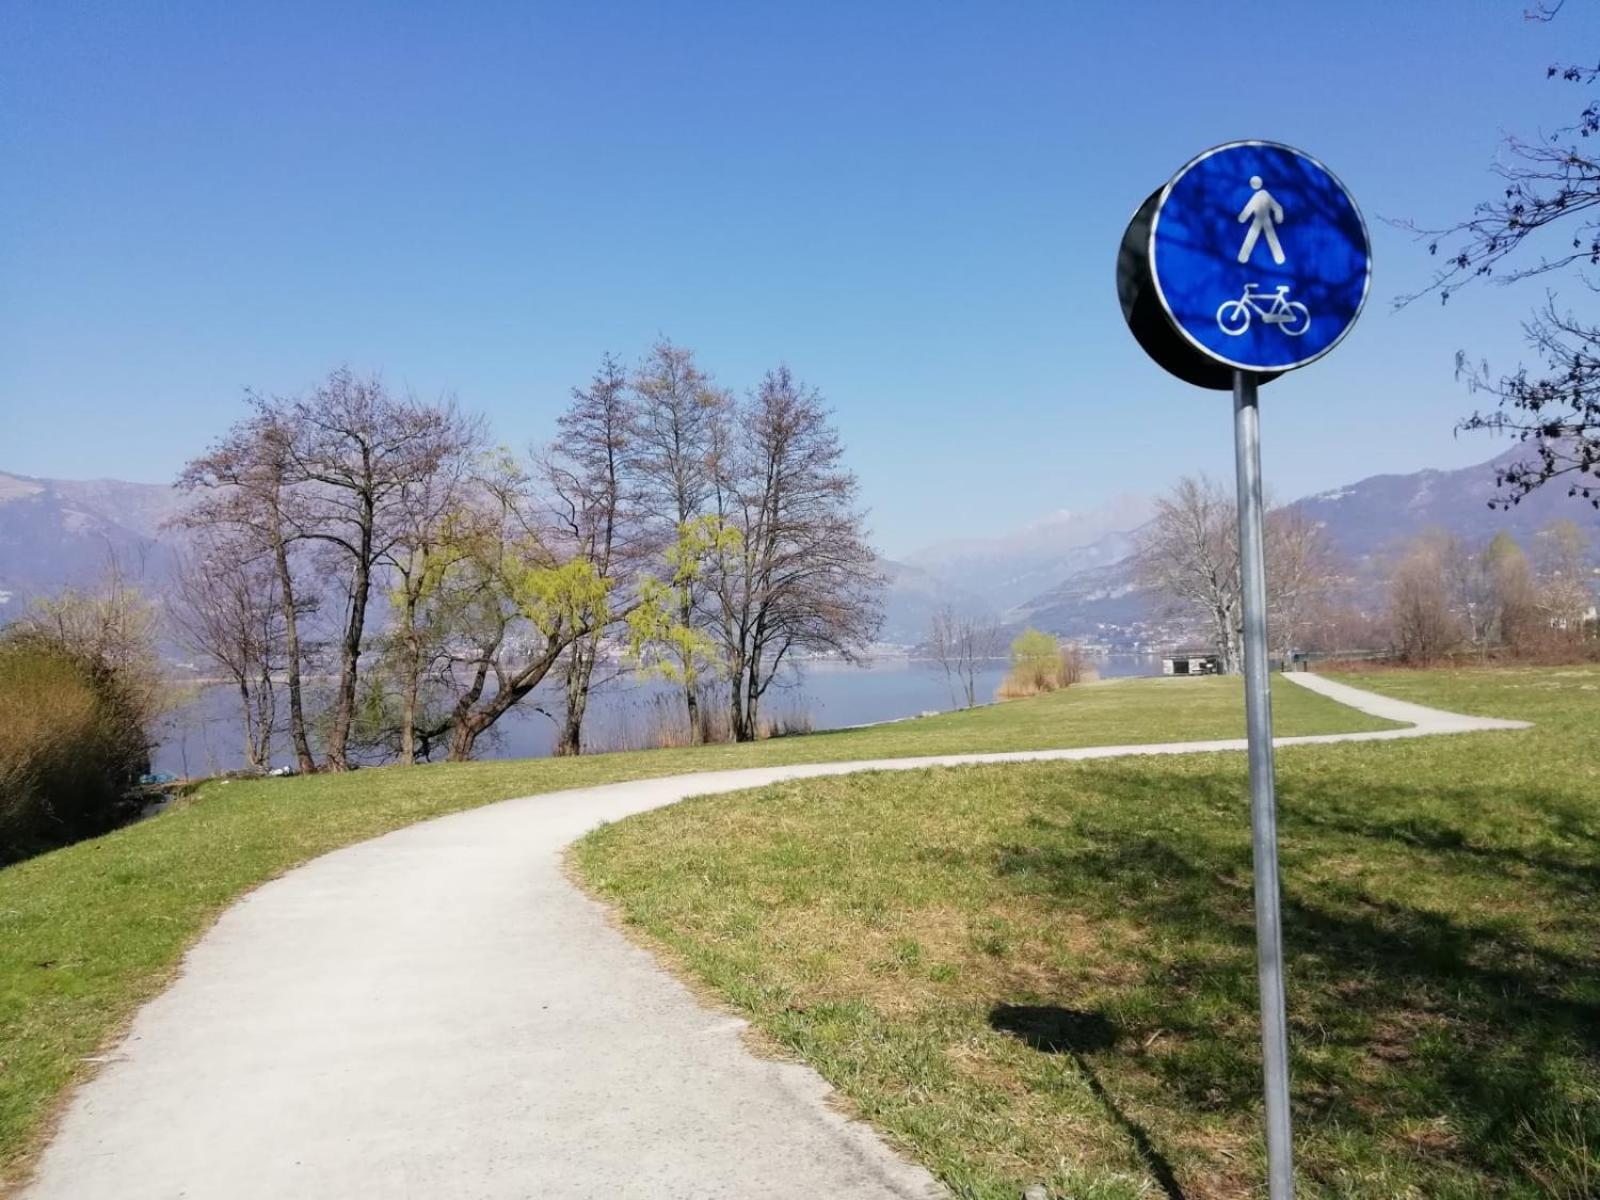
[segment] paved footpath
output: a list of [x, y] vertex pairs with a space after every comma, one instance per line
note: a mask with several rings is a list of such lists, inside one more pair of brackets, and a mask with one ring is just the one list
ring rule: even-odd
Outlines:
[[[678, 776], [515, 799], [431, 821], [323, 856], [238, 901], [187, 955], [177, 982], [143, 1009], [97, 1075], [77, 1092], [41, 1161], [28, 1200], [535, 1200], [714, 1200], [921, 1200], [943, 1194], [928, 1174], [897, 1157], [866, 1125], [845, 1120], [830, 1107], [828, 1086], [808, 1068], [759, 1058], [743, 1046], [740, 1021], [703, 1004], [609, 924], [605, 910], [575, 889], [562, 874], [562, 849], [596, 824], [693, 796], [809, 776], [947, 765], [1243, 749], [1240, 740], [777, 767]], [[1521, 726], [1402, 704], [1308, 674], [1284, 677], [1372, 714], [1412, 723], [1406, 730], [1282, 739], [1280, 744], [1376, 740]]]

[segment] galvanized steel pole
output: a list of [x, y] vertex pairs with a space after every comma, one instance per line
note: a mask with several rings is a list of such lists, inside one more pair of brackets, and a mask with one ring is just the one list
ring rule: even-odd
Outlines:
[[1269, 682], [1262, 491], [1259, 448], [1259, 417], [1256, 376], [1252, 372], [1234, 371], [1234, 397], [1238, 512], [1244, 628], [1244, 658], [1261, 1024], [1264, 1065], [1266, 1135], [1270, 1200], [1292, 1200], [1294, 1190], [1284, 976], [1282, 950], [1271, 708]]

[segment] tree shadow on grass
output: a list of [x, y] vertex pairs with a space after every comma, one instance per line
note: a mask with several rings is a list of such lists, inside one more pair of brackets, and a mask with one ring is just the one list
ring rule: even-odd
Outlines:
[[[1582, 838], [1558, 855], [1473, 832], [1467, 822], [1486, 798], [1463, 788], [1400, 785], [1367, 779], [1358, 786], [1291, 781], [1283, 790], [1285, 949], [1295, 1043], [1347, 1049], [1343, 1056], [1296, 1054], [1295, 1107], [1313, 1129], [1324, 1120], [1387, 1141], [1404, 1121], [1449, 1113], [1460, 1142], [1441, 1154], [1500, 1183], [1537, 1183], [1541, 1157], [1558, 1149], [1528, 1146], [1521, 1131], [1576, 1118], [1591, 1146], [1600, 1142], [1600, 1106], [1587, 1105], [1573, 1118], [1563, 1080], [1600, 1071], [1600, 957], [1545, 945], [1510, 903], [1498, 911], [1481, 884], [1503, 867], [1507, 889], [1537, 888], [1565, 898], [1576, 922], [1596, 921], [1583, 851], [1596, 842]], [[1103, 767], [1073, 778], [1052, 823], [1024, 823], [995, 854], [991, 868], [1013, 886], [1086, 917], [1132, 921], [1152, 936], [1125, 951], [1145, 968], [1137, 984], [1148, 1019], [1181, 1036], [1191, 1050], [1145, 1063], [1192, 1103], [1209, 1096], [1241, 1112], [1259, 1088], [1259, 1050], [1254, 1040], [1254, 937], [1248, 816], [1239, 775]], [[1561, 827], [1565, 797], [1529, 787], [1489, 798], [1550, 819], [1547, 828]], [[1336, 855], [1364, 866], [1348, 880], [1315, 882], [1300, 872]], [[1450, 887], [1465, 879], [1459, 907], [1449, 907]], [[1420, 1038], [1425, 1023], [1443, 1036]]]
[[1031, 1048], [1049, 1054], [1069, 1055], [1092, 1093], [1114, 1123], [1130, 1137], [1140, 1157], [1169, 1200], [1186, 1200], [1168, 1159], [1156, 1149], [1144, 1127], [1127, 1116], [1116, 1103], [1084, 1056], [1089, 1052], [1110, 1049], [1118, 1039], [1115, 1027], [1103, 1014], [1068, 1009], [1053, 1005], [1031, 1006], [1000, 1004], [992, 1009], [988, 1018], [991, 1028], [1018, 1038]]
[[[1546, 845], [1533, 849], [1523, 846], [1495, 845], [1433, 812], [1408, 811], [1403, 803], [1396, 812], [1365, 812], [1351, 805], [1349, 796], [1330, 787], [1313, 785], [1296, 789], [1296, 805], [1289, 811], [1288, 827], [1299, 830], [1310, 829], [1360, 840], [1373, 840], [1405, 846], [1423, 854], [1476, 862], [1480, 871], [1500, 868], [1525, 877], [1550, 876], [1566, 889], [1592, 895], [1600, 890], [1600, 839], [1593, 826], [1572, 811], [1559, 794], [1524, 788], [1508, 800], [1538, 813], [1544, 831], [1590, 853], [1555, 853]], [[1407, 789], [1415, 799], [1424, 795], [1433, 807], [1465, 812], [1482, 803], [1482, 795], [1468, 788]]]

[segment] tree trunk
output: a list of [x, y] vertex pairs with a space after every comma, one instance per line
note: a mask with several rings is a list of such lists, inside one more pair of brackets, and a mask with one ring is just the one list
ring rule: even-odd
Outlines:
[[742, 643], [734, 638], [730, 632], [723, 636], [727, 656], [728, 694], [728, 728], [730, 736], [736, 741], [744, 741], [743, 732], [745, 727], [743, 695], [745, 660], [741, 651]]
[[403, 685], [402, 698], [399, 762], [404, 765], [414, 765], [416, 761], [416, 718], [419, 688], [416, 674], [409, 674]]
[[729, 709], [730, 729], [736, 741], [748, 740], [744, 735], [745, 730], [743, 696], [743, 663], [730, 664], [730, 690]]
[[685, 689], [685, 697], [687, 718], [689, 729], [690, 743], [695, 746], [703, 741], [701, 716], [696, 685], [692, 682], [686, 682]]
[[246, 763], [254, 770], [261, 770], [261, 765], [256, 738], [257, 726], [251, 700], [251, 694], [247, 678], [242, 673], [237, 679], [242, 709], [245, 756]]
[[275, 563], [279, 578], [280, 592], [285, 628], [285, 641], [290, 712], [290, 732], [300, 774], [310, 774], [317, 769], [309, 747], [304, 716], [301, 679], [301, 653], [292, 577], [289, 566], [286, 546], [280, 536], [274, 536]]
[[741, 724], [736, 730], [736, 740], [742, 742], [754, 742], [759, 734], [759, 707], [760, 699], [759, 676], [759, 659], [752, 657], [747, 666], [745, 673], [745, 698]]
[[[690, 745], [698, 745], [703, 741], [696, 679], [693, 660], [693, 647], [686, 650], [686, 660], [683, 664], [686, 710], [689, 729]], [[680, 589], [680, 618], [685, 629], [689, 628], [692, 615], [692, 601], [688, 587]]]
[[447, 760], [453, 762], [465, 762], [471, 759], [477, 737], [491, 722], [484, 719], [480, 713], [456, 721], [452, 727]]
[[328, 765], [335, 771], [349, 770], [347, 747], [353, 719], [365, 614], [370, 594], [374, 513], [372, 499], [365, 495], [362, 499], [360, 543], [353, 567], [350, 609], [340, 649], [340, 675], [328, 748]]
[[399, 762], [404, 765], [414, 765], [416, 761], [416, 729], [421, 669], [421, 648], [416, 626], [416, 598], [407, 579], [404, 617], [406, 630], [405, 641], [407, 657], [402, 685], [402, 710], [400, 716], [400, 741]]
[[592, 672], [596, 656], [596, 647], [581, 640], [573, 645], [565, 681], [565, 716], [555, 749], [556, 756], [576, 756], [582, 753], [581, 732], [591, 685]]
[[509, 681], [501, 677], [499, 690], [480, 707], [476, 707], [484, 681], [484, 668], [480, 667], [476, 681], [466, 694], [457, 702], [450, 722], [449, 761], [465, 761], [470, 759], [477, 738], [539, 685], [559, 660], [561, 653], [571, 643], [558, 635], [549, 635], [544, 652]]
[[1243, 673], [1239, 650], [1239, 641], [1232, 611], [1225, 607], [1213, 606], [1212, 611], [1216, 646], [1222, 673], [1231, 675]]
[[255, 692], [255, 717], [257, 725], [256, 742], [260, 768], [271, 770], [272, 746], [276, 711], [274, 687], [271, 677], [270, 665], [263, 661]]

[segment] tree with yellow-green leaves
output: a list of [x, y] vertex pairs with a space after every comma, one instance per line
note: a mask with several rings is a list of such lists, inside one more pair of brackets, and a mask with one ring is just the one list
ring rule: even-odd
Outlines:
[[561, 553], [540, 521], [540, 498], [528, 475], [503, 455], [479, 485], [473, 503], [454, 515], [428, 584], [426, 601], [448, 633], [449, 652], [438, 677], [449, 698], [438, 723], [424, 733], [429, 739], [446, 738], [450, 761], [470, 759], [479, 738], [544, 682], [574, 642], [594, 631], [606, 619], [611, 583], [588, 556]]
[[[692, 351], [663, 339], [653, 346], [631, 378], [635, 417], [629, 465], [637, 481], [637, 504], [644, 536], [658, 548], [661, 571], [672, 580], [674, 610], [670, 618], [678, 633], [657, 647], [670, 652], [672, 640], [680, 643], [683, 652], [676, 654], [676, 681], [682, 684], [688, 728], [697, 740], [702, 728], [694, 631], [704, 632], [704, 581], [696, 548], [697, 522], [708, 515], [716, 475], [729, 434], [730, 398], [698, 364]], [[666, 660], [658, 657], [653, 664], [658, 670]]]
[[1052, 690], [1059, 674], [1061, 663], [1059, 642], [1055, 636], [1029, 627], [1014, 640], [1011, 647], [1012, 674], [1013, 681], [1032, 691], [1041, 692]]
[[666, 579], [644, 576], [639, 585], [638, 602], [627, 618], [629, 655], [642, 675], [664, 679], [682, 686], [685, 696], [694, 696], [697, 702], [688, 709], [690, 741], [706, 742], [710, 716], [698, 702], [704, 685], [724, 673], [725, 664], [715, 637], [695, 619], [694, 597], [703, 586], [707, 565], [737, 553], [743, 540], [737, 530], [707, 513], [685, 523], [662, 555]]

